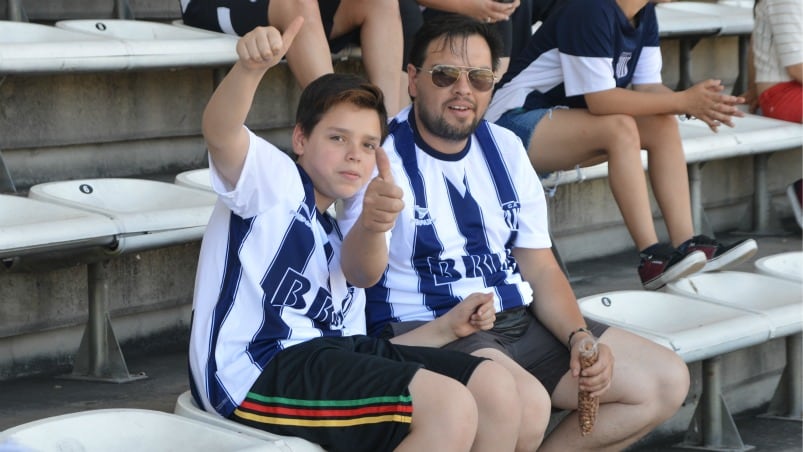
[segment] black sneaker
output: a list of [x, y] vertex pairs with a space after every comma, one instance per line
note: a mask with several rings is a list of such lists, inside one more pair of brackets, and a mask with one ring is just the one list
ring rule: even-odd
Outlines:
[[639, 276], [645, 289], [650, 290], [657, 290], [670, 282], [700, 271], [706, 264], [706, 255], [701, 251], [694, 250], [683, 253], [667, 244], [656, 244], [646, 249], [639, 254], [641, 259], [638, 269]]
[[679, 250], [686, 253], [696, 251], [701, 251], [706, 255], [707, 261], [705, 267], [701, 270], [704, 272], [722, 270], [746, 261], [756, 253], [757, 249], [757, 242], [753, 239], [746, 239], [735, 242], [729, 245], [725, 245], [711, 238], [704, 235], [697, 235], [680, 246]]

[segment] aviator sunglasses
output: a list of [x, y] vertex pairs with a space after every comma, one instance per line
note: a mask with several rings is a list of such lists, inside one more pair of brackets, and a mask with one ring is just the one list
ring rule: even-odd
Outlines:
[[431, 70], [426, 71], [419, 67], [417, 69], [424, 72], [428, 72], [431, 76], [433, 84], [439, 87], [448, 87], [457, 82], [462, 73], [466, 73], [469, 81], [473, 88], [479, 91], [488, 91], [493, 87], [497, 80], [492, 70], [484, 68], [466, 67], [447, 65], [434, 65]]

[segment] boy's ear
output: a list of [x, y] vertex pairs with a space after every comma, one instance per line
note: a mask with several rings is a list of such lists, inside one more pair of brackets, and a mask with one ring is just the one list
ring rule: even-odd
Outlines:
[[300, 125], [296, 124], [293, 131], [292, 138], [292, 144], [293, 152], [299, 156], [303, 155], [307, 139]]

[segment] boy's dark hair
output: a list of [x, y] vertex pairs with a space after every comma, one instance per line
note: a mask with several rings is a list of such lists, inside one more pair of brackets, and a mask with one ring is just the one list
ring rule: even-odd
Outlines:
[[358, 107], [375, 110], [379, 117], [381, 132], [381, 142], [387, 135], [387, 114], [384, 104], [384, 97], [382, 91], [359, 76], [351, 74], [333, 73], [321, 76], [310, 83], [303, 91], [300, 98], [296, 115], [296, 124], [299, 125], [304, 135], [308, 136], [320, 121], [324, 114], [337, 104], [344, 103], [349, 103]]
[[414, 36], [409, 55], [409, 63], [417, 68], [421, 68], [427, 55], [427, 49], [430, 44], [441, 37], [445, 38], [445, 44], [454, 47], [454, 43], [459, 39], [465, 40], [474, 35], [479, 35], [484, 38], [490, 49], [492, 61], [492, 69], [496, 71], [500, 63], [500, 57], [503, 47], [501, 39], [495, 29], [470, 17], [458, 14], [443, 14], [427, 20]]

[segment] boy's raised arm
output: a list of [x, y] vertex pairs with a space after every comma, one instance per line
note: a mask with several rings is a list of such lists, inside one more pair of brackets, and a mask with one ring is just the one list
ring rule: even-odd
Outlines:
[[217, 169], [230, 184], [236, 185], [243, 166], [249, 143], [248, 134], [243, 127], [257, 88], [266, 71], [278, 63], [286, 53], [303, 23], [303, 17], [297, 17], [287, 28], [283, 35], [274, 27], [258, 27], [239, 39], [236, 48], [239, 59], [214, 92], [203, 114], [202, 129], [210, 155]]

